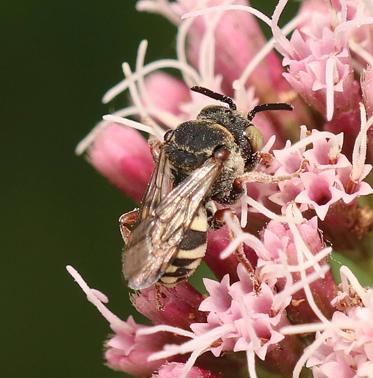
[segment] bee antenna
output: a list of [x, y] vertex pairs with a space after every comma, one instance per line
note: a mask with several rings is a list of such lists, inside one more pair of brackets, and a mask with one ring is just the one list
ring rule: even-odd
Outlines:
[[285, 103], [266, 103], [268, 104], [263, 104], [255, 106], [248, 114], [247, 118], [248, 118], [250, 122], [256, 115], [257, 113], [265, 111], [274, 110], [282, 110], [291, 111], [294, 109], [292, 105]]
[[237, 109], [237, 107], [232, 98], [231, 98], [227, 96], [213, 91], [204, 87], [198, 86], [194, 86], [190, 88], [190, 89], [195, 92], [200, 93], [206, 96], [214, 99], [228, 104], [230, 109], [235, 110]]

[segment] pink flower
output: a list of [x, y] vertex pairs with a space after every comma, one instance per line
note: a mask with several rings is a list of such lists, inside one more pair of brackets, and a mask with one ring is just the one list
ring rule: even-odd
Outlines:
[[[169, 364], [162, 365], [156, 374], [152, 375], [152, 378], [178, 378], [181, 376], [183, 369], [185, 365], [181, 363], [167, 363]], [[212, 373], [206, 370], [195, 367], [193, 367], [188, 374], [188, 378], [218, 378], [218, 375]]]
[[108, 366], [113, 369], [131, 374], [138, 375], [150, 374], [162, 364], [162, 361], [156, 361], [145, 363], [150, 355], [160, 349], [174, 338], [167, 334], [158, 334], [154, 336], [137, 336], [137, 330], [144, 328], [144, 326], [136, 324], [132, 317], [129, 317], [126, 322], [128, 327], [119, 327], [113, 326], [111, 327], [115, 334], [105, 343], [105, 359]]
[[[217, 357], [228, 351], [245, 351], [247, 355], [249, 372], [254, 370], [254, 354], [264, 360], [275, 346], [284, 339], [275, 329], [287, 323], [286, 318], [283, 311], [274, 312], [272, 307], [274, 298], [274, 292], [269, 286], [262, 282], [259, 287], [241, 264], [236, 271], [240, 280], [231, 285], [228, 274], [219, 282], [205, 279], [204, 282], [209, 295], [200, 305], [199, 310], [207, 312], [207, 322], [190, 324], [193, 332], [189, 335], [190, 340], [181, 345], [168, 345], [161, 351], [150, 356], [149, 360], [156, 360], [190, 352], [192, 353], [180, 373], [179, 378], [186, 378], [196, 358], [207, 351], [211, 351], [213, 355]], [[161, 331], [171, 331], [178, 334], [178, 330], [158, 326], [151, 329], [140, 331], [140, 334], [148, 334]], [[180, 329], [180, 335], [186, 333]], [[286, 352], [291, 354], [291, 349]]]
[[190, 101], [190, 95], [188, 87], [181, 81], [168, 74], [161, 72], [155, 72], [147, 77], [145, 82], [147, 97], [148, 107], [154, 106], [159, 109], [163, 110], [175, 115], [181, 114], [180, 104], [184, 102]]
[[[320, 139], [316, 140], [313, 144], [313, 148], [308, 150], [303, 153], [303, 157], [309, 162], [312, 168], [319, 170], [323, 170], [332, 168], [337, 169], [341, 168], [350, 167], [351, 164], [345, 155], [341, 153], [341, 149], [343, 145], [343, 134], [335, 135], [335, 138], [326, 139]], [[313, 130], [313, 134], [318, 133], [318, 130]]]
[[373, 370], [373, 330], [372, 326], [373, 314], [373, 293], [371, 289], [367, 290], [362, 287], [349, 269], [343, 265], [341, 269], [342, 286], [340, 291], [333, 302], [337, 309], [334, 313], [330, 322], [324, 322], [313, 324], [306, 324], [298, 326], [287, 326], [281, 331], [286, 334], [310, 332], [316, 332], [316, 337], [313, 343], [306, 348], [304, 353], [294, 369], [294, 378], [298, 378], [304, 362], [311, 369], [315, 377], [326, 378], [338, 376], [350, 378], [370, 376]]
[[[273, 194], [268, 197], [274, 203], [284, 208], [292, 201], [296, 198], [299, 193], [303, 191], [304, 187], [303, 183], [300, 178], [296, 178], [279, 184], [279, 190]], [[306, 208], [301, 206], [301, 209], [304, 210]]]
[[197, 310], [203, 299], [202, 295], [188, 283], [184, 282], [173, 288], [162, 288], [152, 287], [133, 294], [131, 300], [133, 304], [138, 311], [149, 319], [155, 324], [166, 324], [187, 329], [191, 323], [198, 321], [205, 321], [205, 314]]
[[149, 337], [138, 335], [138, 331], [148, 327], [136, 324], [132, 317], [129, 317], [127, 321], [122, 321], [108, 309], [105, 305], [108, 301], [107, 297], [99, 291], [90, 288], [76, 270], [68, 265], [67, 270], [85, 293], [89, 301], [93, 304], [109, 323], [114, 335], [105, 344], [105, 358], [107, 363], [111, 368], [133, 374], [143, 375], [150, 374], [161, 365], [164, 361], [147, 362], [149, 356], [158, 350], [167, 343], [178, 340], [174, 336], [166, 334], [162, 334]]
[[295, 199], [296, 202], [309, 205], [312, 209], [313, 208], [320, 219], [324, 220], [330, 206], [340, 200], [342, 196], [342, 192], [335, 187], [336, 179], [335, 170], [329, 170], [318, 174], [311, 172], [303, 173], [301, 176], [301, 180], [305, 188], [302, 192], [299, 193]]
[[[352, 167], [348, 167], [350, 168], [345, 168], [338, 171], [338, 177], [340, 184], [339, 189], [343, 191], [342, 198], [345, 203], [349, 204], [358, 197], [368, 195], [373, 193], [372, 187], [367, 183], [363, 181], [358, 182], [354, 183], [351, 181], [351, 177]], [[364, 174], [364, 178], [366, 177]]]
[[111, 124], [104, 128], [95, 139], [88, 151], [88, 160], [102, 175], [108, 178], [111, 182], [128, 195], [138, 201], [142, 198], [154, 166], [149, 147], [146, 141], [139, 132], [130, 128], [125, 128], [115, 124]]
[[[296, 91], [311, 105], [325, 115], [330, 122], [335, 112], [347, 111], [357, 107], [358, 103], [358, 84], [354, 81], [352, 63], [348, 48], [348, 41], [344, 34], [338, 34], [333, 27], [333, 20], [329, 11], [322, 6], [313, 6], [317, 2], [311, 1], [312, 6], [305, 6], [301, 13], [307, 14], [308, 22], [301, 25], [299, 29], [295, 31], [289, 42], [278, 30], [273, 20], [273, 32], [281, 51], [285, 58], [283, 64], [288, 67], [288, 72], [284, 76]], [[277, 20], [283, 7], [279, 7], [274, 17]], [[346, 92], [354, 95], [343, 96]]]
[[[305, 279], [305, 273], [309, 275], [316, 271], [313, 268], [320, 269], [320, 263], [325, 262], [325, 259], [328, 254], [328, 249], [324, 249], [324, 244], [318, 226], [317, 216], [308, 221], [305, 221], [297, 226], [291, 226], [290, 228], [275, 221], [271, 221], [262, 232], [263, 245], [270, 254], [259, 259], [258, 264], [263, 279], [274, 282], [279, 290], [285, 290], [292, 285], [300, 282]], [[301, 290], [292, 294], [292, 301], [287, 310], [288, 315], [294, 323], [300, 323], [312, 320], [316, 320], [320, 313], [315, 313], [314, 307], [310, 306], [310, 300], [309, 295], [313, 295], [317, 307], [326, 317], [330, 317], [333, 312], [329, 302], [335, 297], [336, 287], [331, 274], [329, 272], [324, 275], [323, 279], [317, 280], [309, 285], [309, 292]]]
[[[315, 377], [366, 377], [373, 368], [372, 292], [363, 288], [345, 266], [341, 268], [342, 287], [339, 293], [327, 259], [333, 248], [350, 254], [361, 268], [367, 266], [367, 234], [373, 226], [373, 211], [368, 204], [362, 206], [360, 198], [373, 192], [368, 182], [373, 160], [372, 102], [373, 8], [366, 1], [312, 0], [303, 1], [298, 15], [280, 30], [279, 21], [288, 0], [279, 0], [271, 18], [240, 0], [228, 2], [221, 0], [194, 1], [142, 0], [136, 3], [139, 10], [160, 13], [177, 26], [176, 58], [146, 63], [147, 40], [140, 43], [134, 70], [126, 61], [122, 65], [124, 79], [105, 94], [103, 101], [107, 103], [124, 91], [129, 91], [130, 105], [106, 116], [77, 147], [77, 154], [86, 151], [89, 162], [114, 184], [137, 201], [141, 200], [154, 166], [151, 149], [138, 130], [149, 134], [155, 160], [168, 130], [177, 128], [182, 122], [195, 120], [203, 107], [212, 105], [227, 106], [220, 101], [188, 89], [197, 85], [230, 96], [238, 111], [245, 117], [260, 102], [290, 102], [295, 108], [293, 112], [261, 112], [252, 122], [264, 134], [264, 144], [255, 155], [256, 163], [252, 170], [237, 178], [243, 185], [243, 193], [233, 205], [215, 203], [218, 210], [229, 208], [232, 212], [224, 212], [224, 224], [220, 229], [208, 231], [208, 244], [204, 261], [217, 279], [204, 279], [205, 295], [186, 282], [169, 289], [156, 285], [131, 295], [133, 306], [152, 323], [148, 326], [136, 324], [131, 317], [124, 322], [108, 310], [106, 296], [88, 286], [74, 269], [67, 267], [70, 273], [107, 321], [114, 333], [105, 344], [105, 359], [109, 367], [145, 378], [229, 378], [233, 375], [257, 378], [256, 362], [260, 360], [262, 369], [288, 377], [298, 378], [304, 364], [309, 367]], [[273, 39], [265, 41], [255, 17], [272, 30]], [[315, 333], [315, 339], [308, 338], [308, 347], [297, 335]], [[180, 80], [162, 71], [179, 70]], [[274, 47], [283, 57], [284, 73]], [[198, 205], [203, 206], [210, 198], [208, 194]], [[239, 137], [252, 140], [247, 131]], [[242, 151], [234, 134], [236, 149]]]
[[[226, 12], [221, 17], [218, 13], [209, 16], [217, 20], [215, 32], [215, 49], [218, 53], [215, 60], [215, 72], [223, 76], [223, 89], [229, 94], [231, 94], [231, 84], [234, 80], [239, 79], [250, 61], [265, 43], [265, 39], [256, 20], [252, 15], [242, 12]], [[253, 85], [257, 88], [259, 95], [263, 101], [270, 101], [268, 88], [273, 88], [284, 91], [289, 89], [283, 82], [281, 75], [282, 73], [281, 64], [275, 53], [271, 52], [254, 71], [249, 79], [248, 84]], [[204, 40], [200, 37], [206, 34], [206, 25], [202, 18], [197, 18], [191, 29], [189, 40], [189, 56], [190, 60], [194, 66], [198, 66], [200, 58], [200, 45]], [[210, 1], [210, 6], [215, 5], [224, 4], [224, 0]], [[244, 0], [234, 0], [234, 4], [246, 5], [248, 3]]]

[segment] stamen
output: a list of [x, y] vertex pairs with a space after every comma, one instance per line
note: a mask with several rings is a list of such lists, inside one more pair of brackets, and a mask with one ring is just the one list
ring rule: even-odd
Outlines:
[[180, 354], [184, 354], [192, 352], [197, 349], [203, 350], [209, 348], [214, 342], [218, 340], [226, 334], [233, 331], [234, 329], [232, 324], [226, 324], [211, 330], [204, 334], [197, 336], [195, 336], [193, 340], [188, 341], [183, 344], [179, 345], [166, 345], [163, 351], [157, 352], [149, 356], [148, 361], [153, 361], [168, 358], [175, 355]]
[[105, 304], [107, 304], [109, 301], [108, 297], [103, 293], [100, 291], [96, 289], [91, 288], [91, 291], [94, 296], [101, 302]]
[[235, 234], [235, 238], [229, 244], [220, 254], [220, 259], [224, 259], [228, 257], [233, 254], [240, 244], [243, 243], [247, 245], [255, 251], [258, 256], [264, 259], [269, 259], [271, 255], [266, 249], [262, 242], [255, 236], [248, 233], [242, 231], [242, 229], [237, 226], [229, 215], [225, 213], [224, 218], [225, 222], [230, 230]]
[[138, 77], [137, 81], [138, 83], [139, 91], [141, 95], [140, 97], [145, 100], [146, 105], [154, 106], [147, 92], [144, 80], [144, 77], [143, 72], [146, 53], [148, 45], [148, 44], [147, 40], [142, 40], [139, 45], [136, 58], [136, 73]]
[[309, 134], [309, 130], [308, 132], [307, 126], [303, 125], [300, 126], [300, 131], [299, 140], [301, 140], [308, 136]]
[[[314, 264], [315, 264], [319, 262], [328, 256], [329, 256], [332, 251], [332, 247], [328, 247], [326, 248], [325, 248], [315, 255], [313, 255], [313, 258], [306, 261], [300, 264], [290, 265], [286, 262], [286, 267], [289, 272], [293, 273], [307, 270], [314, 266]], [[267, 265], [263, 266], [262, 270], [265, 274], [266, 273], [270, 271], [275, 271], [281, 268], [283, 264], [270, 264], [272, 265]]]
[[[68, 265], [66, 269], [83, 291], [86, 295], [88, 300], [93, 304], [106, 320], [113, 326], [119, 327], [127, 332], [132, 332], [132, 328], [110, 311], [102, 302], [108, 302], [107, 297], [102, 293], [97, 290], [90, 288], [81, 276], [72, 266]], [[101, 300], [104, 299], [104, 301]]]
[[350, 32], [361, 27], [361, 26], [368, 25], [373, 23], [373, 18], [371, 17], [366, 17], [367, 12], [362, 1], [358, 3], [356, 13], [354, 19], [345, 22], [339, 23], [335, 30], [336, 35], [345, 35], [345, 36], [350, 34]]
[[207, 83], [212, 82], [214, 77], [215, 51], [215, 40], [214, 36], [215, 30], [220, 19], [223, 13], [221, 11], [211, 19], [206, 17], [205, 20], [206, 29], [201, 42], [199, 56], [199, 70], [203, 83]]
[[283, 33], [278, 24], [281, 15], [288, 1], [289, 0], [280, 0], [277, 5], [272, 16], [271, 25], [272, 32], [274, 38], [277, 43], [277, 48], [282, 55], [291, 57], [295, 56], [295, 51], [292, 45]]
[[[220, 259], [225, 259], [235, 252], [238, 247], [239, 247], [241, 243], [243, 243], [249, 246], [254, 249], [258, 256], [266, 256], [262, 252], [264, 248], [264, 252], [265, 251], [264, 247], [259, 240], [254, 236], [250, 234], [246, 233], [242, 233], [238, 235], [237, 235], [234, 240], [232, 240], [229, 244], [220, 254]], [[270, 255], [267, 255], [267, 259], [268, 257]]]
[[266, 207], [252, 198], [248, 196], [243, 199], [244, 200], [245, 200], [248, 205], [249, 205], [264, 215], [268, 218], [274, 220], [278, 222], [287, 224], [296, 221], [294, 218], [289, 219], [287, 216], [280, 216], [266, 208]]
[[172, 11], [172, 9], [169, 4], [168, 1], [164, 0], [156, 0], [158, 1], [150, 0], [141, 0], [137, 2], [136, 6], [136, 10], [141, 12], [142, 11], [150, 12], [159, 14], [163, 16], [167, 19], [172, 23], [176, 25], [180, 24], [180, 17]]
[[246, 351], [247, 364], [248, 368], [249, 376], [251, 378], [257, 378], [256, 370], [255, 365], [255, 355], [253, 351]]
[[288, 257], [285, 251], [279, 250], [278, 253], [280, 262], [284, 268], [286, 281], [283, 290], [286, 290], [294, 284], [293, 276], [292, 275], [288, 268], [289, 266], [288, 261]]
[[180, 378], [188, 378], [187, 376], [190, 371], [194, 365], [198, 357], [203, 354], [206, 350], [205, 348], [199, 348], [191, 353], [191, 354], [184, 366], [182, 370]]
[[161, 110], [158, 108], [153, 107], [150, 105], [147, 109], [149, 114], [153, 117], [160, 121], [160, 122], [168, 128], [175, 129], [179, 124], [183, 122], [183, 119], [180, 117], [178, 117], [171, 113], [163, 110]]
[[[310, 268], [313, 267], [317, 266], [320, 274], [321, 266], [317, 263], [319, 262], [331, 254], [332, 250], [331, 246], [323, 249], [315, 255], [310, 255], [306, 261], [300, 264], [296, 265], [288, 265], [289, 272], [305, 271]], [[302, 242], [304, 243], [304, 241], [302, 238]]]
[[309, 345], [300, 358], [294, 368], [293, 373], [293, 378], [299, 378], [301, 371], [303, 367], [307, 361], [316, 351], [322, 344], [330, 335], [330, 331], [325, 331], [324, 333], [320, 334], [316, 340], [310, 345]]
[[371, 54], [359, 44], [357, 43], [352, 39], [350, 39], [349, 42], [349, 46], [352, 51], [363, 59], [371, 66], [373, 66], [373, 55]]
[[[171, 59], [162, 59], [151, 63], [145, 66], [142, 71], [142, 75], [145, 76], [154, 71], [166, 68], [174, 68], [186, 73], [191, 76], [196, 85], [200, 79], [198, 73], [190, 66], [177, 60]], [[114, 98], [129, 87], [130, 80], [125, 79], [120, 82], [108, 91], [106, 93], [102, 99], [103, 103], [108, 103]], [[132, 75], [131, 81], [134, 81], [138, 79], [138, 75], [136, 73]]]
[[[316, 263], [315, 257], [309, 249], [299, 231], [297, 227], [292, 227], [294, 228], [290, 228], [290, 229], [292, 233], [297, 250], [301, 253], [302, 259], [303, 260], [303, 257], [305, 257], [309, 260], [313, 261], [315, 263], [314, 267], [316, 271], [320, 272], [320, 266], [317, 261]], [[289, 215], [291, 210], [297, 212], [296, 217], [302, 217], [302, 215], [298, 208], [294, 206], [290, 207], [289, 205]], [[297, 262], [301, 264], [305, 262], [303, 261], [299, 261]]]
[[328, 325], [324, 323], [320, 322], [321, 323], [310, 323], [306, 324], [294, 325], [286, 326], [280, 329], [279, 332], [285, 335], [291, 335], [307, 333], [312, 333], [320, 331], [324, 331], [327, 327]]
[[[294, 241], [297, 255], [297, 259], [300, 264], [304, 263], [304, 259], [305, 255], [313, 254], [309, 250], [295, 225], [289, 223], [289, 228], [293, 236]], [[303, 288], [310, 307], [319, 319], [324, 322], [328, 322], [328, 320], [323, 314], [316, 304], [309, 284], [307, 280], [306, 271], [300, 271], [301, 280], [299, 282], [303, 283]], [[315, 273], [319, 274], [319, 278], [324, 278], [324, 272], [317, 262], [315, 268]], [[290, 205], [285, 212], [290, 213], [291, 209]]]
[[230, 5], [223, 5], [210, 7], [203, 9], [189, 12], [182, 15], [182, 19], [193, 18], [200, 16], [206, 15], [217, 12], [223, 11], [230, 11], [234, 10], [246, 12], [254, 15], [265, 23], [269, 26], [271, 26], [271, 21], [268, 16], [254, 8], [249, 6], [234, 4]]
[[261, 152], [269, 152], [272, 148], [276, 141], [276, 135], [272, 135], [268, 140], [267, 142], [262, 149]]
[[[106, 128], [109, 126], [109, 122], [104, 122], [102, 121], [97, 124], [78, 144], [75, 149], [75, 154], [80, 155], [84, 153], [87, 149], [94, 141], [99, 134]], [[120, 110], [112, 114], [121, 117], [126, 117], [138, 114], [138, 110], [135, 106], [131, 106]]]
[[366, 157], [367, 151], [367, 132], [371, 124], [367, 122], [366, 116], [366, 111], [364, 105], [360, 102], [360, 116], [361, 126], [360, 131], [355, 141], [352, 157], [352, 168], [350, 177], [353, 182], [360, 182], [364, 171]]
[[[134, 81], [131, 79], [133, 75], [132, 74], [130, 67], [128, 63], [123, 63], [122, 66], [123, 71], [125, 76], [129, 81], [129, 89], [131, 97], [133, 101], [133, 102], [139, 111], [140, 117], [144, 119], [150, 118], [149, 117], [147, 111], [143, 105], [138, 91]], [[138, 78], [142, 75], [138, 72], [137, 71]]]
[[334, 78], [336, 67], [335, 59], [333, 58], [328, 58], [326, 62], [325, 78], [326, 84], [326, 100], [327, 116], [327, 120], [329, 121], [333, 118], [334, 110]]
[[[144, 66], [145, 57], [148, 44], [147, 40], [142, 40], [140, 44], [139, 44], [136, 61], [136, 73], [138, 77], [137, 81], [138, 89], [135, 82], [130, 82], [129, 87], [130, 93], [133, 101], [138, 108], [141, 116], [143, 120], [148, 120], [150, 124], [156, 131], [157, 135], [163, 135], [163, 131], [161, 127], [149, 116], [149, 108], [152, 108], [153, 113], [157, 113], [156, 110], [157, 109], [152, 102], [147, 92], [144, 80], [143, 70]], [[130, 67], [126, 62], [123, 66], [124, 73], [127, 79], [129, 79], [133, 76], [131, 72]], [[143, 103], [144, 101], [147, 104], [146, 109]]]
[[325, 274], [331, 268], [326, 264], [321, 267], [321, 273], [315, 271], [305, 277], [304, 280], [300, 280], [296, 282], [291, 286], [285, 289], [284, 289], [276, 295], [273, 301], [273, 307], [276, 308], [280, 307], [280, 304], [288, 297], [290, 297], [297, 292], [305, 288], [305, 285], [308, 285], [313, 282], [319, 279], [320, 279], [320, 274]]
[[334, 320], [327, 323], [309, 323], [296, 325], [292, 325], [286, 326], [280, 329], [280, 332], [285, 335], [301, 334], [318, 332], [328, 330], [340, 331], [343, 330], [351, 330], [356, 329], [356, 321], [351, 320], [347, 320], [339, 321]]
[[[183, 22], [179, 28], [177, 33], [176, 44], [176, 52], [178, 60], [185, 66], [189, 66], [187, 61], [186, 46], [186, 41], [188, 32], [194, 21], [193, 19], [188, 19]], [[191, 87], [198, 83], [202, 81], [197, 72], [198, 80], [196, 81], [191, 78], [185, 70], [181, 71], [183, 78], [184, 82], [186, 83], [188, 87]]]
[[158, 326], [153, 326], [139, 329], [137, 332], [138, 335], [149, 335], [154, 334], [160, 332], [169, 332], [174, 334], [191, 338], [195, 337], [194, 333], [185, 330], [181, 328], [165, 325], [156, 325]]
[[300, 150], [306, 147], [310, 144], [323, 139], [327, 138], [332, 139], [330, 138], [335, 138], [335, 134], [332, 133], [327, 131], [322, 131], [310, 135], [310, 136], [306, 137], [292, 145], [282, 150], [275, 150], [277, 154], [294, 152], [298, 150]]
[[138, 130], [146, 132], [152, 135], [156, 136], [156, 134], [152, 127], [148, 126], [145, 125], [139, 122], [117, 116], [111, 115], [104, 115], [103, 118], [106, 121], [113, 122], [130, 127], [131, 127]]
[[[245, 84], [250, 76], [258, 66], [274, 48], [276, 40], [273, 36], [257, 53], [246, 67], [242, 73], [239, 79], [235, 80], [232, 85], [233, 89], [236, 91], [238, 91], [245, 86]], [[284, 35], [288, 34], [296, 28], [305, 18], [305, 14], [301, 14], [297, 16], [282, 28], [281, 31]]]

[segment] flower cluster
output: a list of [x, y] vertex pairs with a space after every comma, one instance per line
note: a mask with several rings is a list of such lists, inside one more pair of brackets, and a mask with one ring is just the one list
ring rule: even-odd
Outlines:
[[356, 278], [348, 268], [344, 266], [341, 270], [342, 283], [340, 287], [340, 291], [333, 301], [335, 311], [330, 321], [319, 323], [305, 324], [298, 326], [287, 326], [282, 329], [283, 334], [292, 334], [308, 332], [316, 332], [315, 341], [308, 347], [294, 369], [294, 375], [298, 376], [301, 368], [304, 363], [311, 368], [315, 378], [326, 378], [338, 376], [345, 377], [371, 377], [373, 370], [373, 330], [372, 326], [373, 306], [373, 294], [372, 289], [364, 289], [358, 282]]
[[[356, 264], [369, 265], [368, 236], [373, 224], [373, 213], [368, 200], [363, 206], [361, 199], [373, 192], [369, 179], [373, 157], [373, 7], [368, 0], [304, 0], [295, 18], [281, 28], [278, 23], [288, 0], [279, 0], [271, 18], [247, 4], [245, 0], [139, 0], [137, 10], [161, 14], [177, 27], [176, 58], [144, 63], [148, 41], [140, 42], [134, 71], [127, 62], [122, 65], [125, 78], [105, 94], [103, 100], [106, 104], [124, 91], [130, 92], [131, 105], [105, 117], [77, 147], [77, 154], [86, 153], [88, 161], [123, 192], [140, 203], [154, 167], [151, 148], [163, 141], [164, 134], [186, 120], [193, 120], [204, 106], [219, 102], [188, 89], [196, 85], [230, 96], [242, 114], [247, 114], [257, 104], [271, 102], [289, 102], [295, 107], [293, 112], [262, 112], [255, 117], [254, 123], [263, 135], [264, 144], [259, 152], [256, 167], [240, 177], [244, 192], [225, 214], [223, 228], [209, 231], [205, 261], [217, 279], [203, 279], [206, 296], [184, 281], [171, 289], [156, 285], [132, 294], [132, 303], [137, 310], [151, 321], [151, 326], [139, 325], [130, 317], [124, 322], [108, 310], [106, 297], [98, 291], [90, 288], [71, 266], [68, 271], [109, 323], [114, 334], [105, 344], [105, 359], [108, 367], [140, 377], [165, 378], [202, 378], [257, 377], [258, 371], [279, 373], [283, 377], [299, 377], [303, 368], [311, 370], [314, 377], [373, 377], [373, 294], [371, 289], [364, 289], [346, 266], [340, 268], [342, 282], [339, 286], [329, 267], [332, 247], [354, 257]], [[271, 30], [272, 38], [266, 42], [259, 26], [258, 20]], [[181, 72], [181, 80], [161, 70], [175, 69]], [[149, 133], [148, 142], [138, 131]]]

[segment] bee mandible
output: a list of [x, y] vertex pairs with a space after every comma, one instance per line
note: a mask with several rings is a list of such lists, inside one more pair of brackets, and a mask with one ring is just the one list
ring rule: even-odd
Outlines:
[[[239, 178], [254, 168], [258, 159], [257, 154], [261, 147], [261, 135], [258, 129], [253, 125], [252, 120], [258, 112], [270, 110], [293, 110], [292, 106], [285, 103], [262, 104], [254, 107], [246, 117], [238, 111], [234, 102], [231, 98], [202, 87], [195, 86], [190, 89], [229, 105], [213, 105], [205, 107], [201, 110], [196, 119], [181, 123], [176, 129], [167, 131], [164, 136], [164, 140], [160, 145], [155, 168], [140, 208], [121, 216], [120, 221], [121, 232], [126, 244], [126, 249], [123, 255], [123, 273], [129, 287], [137, 290], [146, 288], [158, 282], [163, 286], [171, 287], [188, 278], [196, 269], [205, 255], [207, 243], [207, 232], [212, 221], [208, 217], [206, 209], [214, 208], [210, 204], [214, 202], [231, 206], [244, 193]], [[132, 225], [132, 229], [127, 228]]]

